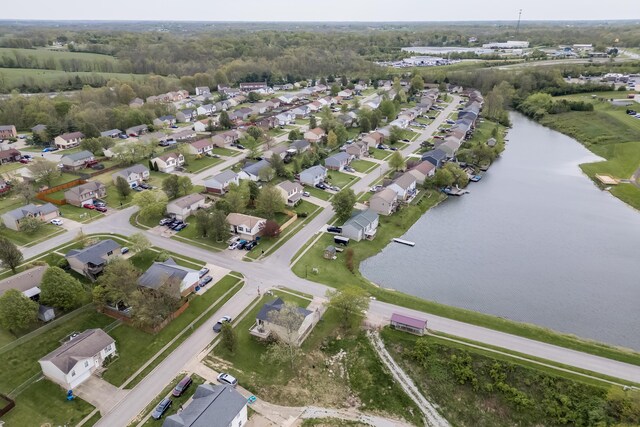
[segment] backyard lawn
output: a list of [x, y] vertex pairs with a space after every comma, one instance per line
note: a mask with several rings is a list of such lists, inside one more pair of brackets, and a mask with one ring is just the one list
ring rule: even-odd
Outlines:
[[350, 166], [358, 172], [362, 173], [366, 173], [378, 166], [378, 163], [368, 161], [364, 160], [355, 160], [350, 163]]
[[0, 213], [4, 213], [11, 210], [16, 209], [20, 207], [25, 205], [24, 199], [20, 196], [13, 194], [10, 192], [0, 196]]

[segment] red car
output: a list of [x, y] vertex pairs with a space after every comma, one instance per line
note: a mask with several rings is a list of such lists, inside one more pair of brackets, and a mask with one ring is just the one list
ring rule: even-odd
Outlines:
[[82, 206], [84, 207], [84, 208], [93, 210], [97, 208], [92, 204], [86, 204]]
[[103, 206], [99, 206], [94, 208], [96, 209], [94, 210], [101, 212], [107, 212], [107, 208]]

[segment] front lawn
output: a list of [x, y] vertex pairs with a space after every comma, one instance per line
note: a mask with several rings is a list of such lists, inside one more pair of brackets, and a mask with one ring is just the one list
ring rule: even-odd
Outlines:
[[[197, 326], [189, 327], [192, 322], [202, 314], [206, 312], [212, 314], [240, 289], [241, 280], [233, 276], [227, 275], [207, 290], [203, 295], [190, 297], [190, 305], [187, 310], [156, 334], [149, 334], [129, 325], [123, 324], [112, 330], [110, 334], [116, 341], [119, 356], [108, 368], [102, 378], [117, 386], [122, 384], [143, 365], [182, 331], [189, 328], [178, 340], [175, 346], [184, 341]], [[230, 290], [232, 290], [221, 302], [214, 303]], [[160, 360], [155, 360], [152, 365], [155, 366], [164, 358], [160, 356]], [[204, 316], [203, 321], [208, 317]]]
[[317, 188], [314, 186], [304, 186], [304, 191], [306, 191], [310, 193], [310, 195], [318, 198], [322, 200], [328, 201], [332, 196], [332, 193], [330, 193], [324, 190]]
[[17, 231], [4, 227], [5, 226], [0, 227], [0, 236], [7, 238], [19, 246], [30, 246], [44, 240], [52, 237], [65, 231], [62, 227], [56, 226], [45, 222], [40, 228], [40, 229], [33, 233], [28, 233], [24, 231]]
[[15, 194], [11, 191], [0, 196], [0, 213], [4, 213], [11, 210], [16, 209], [25, 205], [26, 204], [24, 200], [21, 196]]
[[369, 151], [370, 155], [374, 158], [378, 160], [384, 160], [389, 157], [392, 153], [392, 151], [388, 150], [384, 150], [376, 148], [370, 148]]
[[364, 160], [355, 160], [350, 163], [350, 166], [358, 172], [363, 173], [367, 173], [372, 170], [379, 165], [376, 163]]
[[[141, 271], [144, 271], [150, 267], [156, 259], [159, 253], [157, 250], [151, 249], [147, 249], [134, 255], [129, 259], [134, 266]], [[181, 255], [170, 253], [172, 252], [162, 251], [172, 257], [176, 263], [181, 266], [193, 269], [199, 269], [206, 264], [198, 260], [193, 260], [183, 259]]]
[[198, 236], [196, 223], [197, 221], [194, 216], [189, 216], [186, 220], [188, 227], [176, 233], [173, 238], [179, 239], [188, 239], [195, 242], [200, 246], [202, 246], [209, 250], [218, 251], [226, 249], [228, 245], [226, 241], [220, 242], [215, 241], [212, 237], [203, 237], [199, 235]]
[[116, 186], [111, 184], [107, 184], [106, 189], [106, 195], [103, 199], [107, 204], [108, 208], [119, 208], [122, 206], [130, 204], [136, 191], [132, 190], [126, 198], [122, 199], [117, 191]]
[[233, 157], [240, 155], [242, 152], [239, 150], [235, 150], [227, 148], [219, 147], [217, 147], [217, 146], [213, 148], [212, 153], [217, 154], [222, 156]]
[[68, 218], [68, 219], [84, 223], [89, 222], [95, 220], [104, 216], [104, 214], [94, 210], [83, 208], [78, 207], [68, 204], [59, 206], [60, 213], [62, 218]]
[[212, 167], [223, 162], [223, 159], [206, 156], [196, 159], [189, 160], [185, 167], [185, 171], [192, 173], [198, 173], [204, 170]]
[[351, 185], [356, 182], [359, 178], [358, 177], [341, 172], [335, 171], [328, 171], [328, 180], [331, 184], [337, 186], [341, 189], [345, 188]]
[[27, 164], [25, 164], [18, 162], [7, 162], [9, 163], [4, 163], [0, 165], [0, 176], [5, 176], [6, 173], [12, 172], [27, 166]]

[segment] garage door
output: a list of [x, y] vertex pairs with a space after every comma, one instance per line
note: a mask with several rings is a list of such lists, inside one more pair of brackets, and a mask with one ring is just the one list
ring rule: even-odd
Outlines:
[[90, 377], [91, 373], [90, 371], [85, 371], [84, 373], [80, 375], [76, 375], [72, 380], [70, 384], [70, 389], [75, 389], [77, 386]]

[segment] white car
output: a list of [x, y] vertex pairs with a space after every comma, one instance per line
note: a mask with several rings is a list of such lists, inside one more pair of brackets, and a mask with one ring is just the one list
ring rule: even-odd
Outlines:
[[62, 226], [63, 224], [63, 220], [56, 218], [50, 221], [51, 224], [58, 226]]
[[225, 384], [227, 384], [235, 387], [238, 383], [237, 379], [229, 374], [225, 373], [220, 373], [217, 378], [218, 382]]

